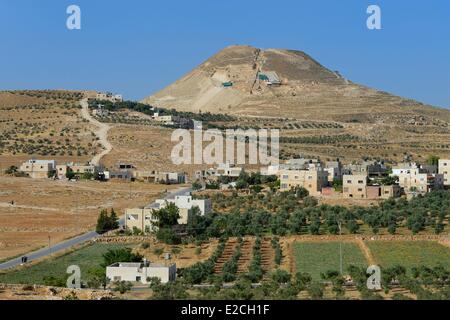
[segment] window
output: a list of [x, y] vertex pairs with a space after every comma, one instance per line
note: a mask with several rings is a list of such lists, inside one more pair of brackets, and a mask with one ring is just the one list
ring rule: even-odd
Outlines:
[[362, 188], [358, 188], [358, 192], [362, 192], [364, 190]]
[[283, 174], [282, 179], [288, 179], [289, 178], [288, 175], [284, 175]]
[[365, 182], [362, 180], [358, 180], [358, 184], [363, 184]]
[[351, 180], [347, 180], [347, 183], [350, 184], [353, 182]]
[[141, 276], [136, 276], [136, 282], [140, 282], [141, 280]]

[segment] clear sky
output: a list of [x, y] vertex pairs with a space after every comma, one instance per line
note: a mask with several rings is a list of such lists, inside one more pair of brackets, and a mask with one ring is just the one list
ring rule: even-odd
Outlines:
[[[274, 1], [258, 0], [177, 0], [130, 0], [126, 1], [108, 0], [0, 0], [0, 89], [91, 89], [121, 93], [128, 99], [141, 99], [171, 83], [225, 46], [236, 44], [248, 44], [263, 48], [285, 48], [305, 51], [328, 68], [339, 71], [352, 81], [431, 104], [450, 108], [450, 0], [421, 1], [417, 0], [280, 0]], [[66, 8], [72, 4], [80, 5], [82, 15], [82, 29], [70, 31], [66, 27]], [[367, 8], [371, 4], [380, 5], [382, 12], [382, 30], [371, 31], [366, 28]]]

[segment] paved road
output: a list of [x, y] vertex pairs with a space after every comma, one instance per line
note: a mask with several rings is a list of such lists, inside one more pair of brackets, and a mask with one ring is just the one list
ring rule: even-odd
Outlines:
[[[99, 236], [99, 234], [94, 231], [91, 231], [84, 234], [62, 242], [54, 245], [51, 244], [50, 248], [43, 248], [39, 250], [23, 255], [28, 257], [28, 262], [46, 257], [52, 254], [66, 250], [76, 245], [82, 244]], [[19, 257], [0, 264], [0, 270], [10, 269], [19, 266], [21, 263], [21, 258], [23, 257]], [[173, 191], [168, 193], [165, 197], [167, 199], [173, 198], [178, 195], [182, 195], [192, 191], [190, 187], [184, 187]], [[122, 217], [119, 221], [119, 225], [122, 226], [124, 225], [124, 218]]]

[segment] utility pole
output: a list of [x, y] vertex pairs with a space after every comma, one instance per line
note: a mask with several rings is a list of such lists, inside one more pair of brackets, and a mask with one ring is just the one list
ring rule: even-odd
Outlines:
[[341, 226], [341, 222], [342, 221], [338, 220], [339, 234], [339, 239], [340, 239], [339, 243], [339, 247], [340, 265], [340, 271], [341, 277], [343, 274], [343, 264], [342, 247], [342, 237], [341, 239], [342, 233]]

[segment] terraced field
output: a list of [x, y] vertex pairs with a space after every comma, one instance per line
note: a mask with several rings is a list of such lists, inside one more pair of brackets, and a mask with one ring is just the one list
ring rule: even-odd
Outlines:
[[[253, 247], [255, 243], [255, 237], [245, 237], [243, 240], [241, 250], [241, 255], [237, 263], [238, 265], [237, 274], [243, 274], [248, 272], [251, 263], [253, 258]], [[264, 272], [268, 273], [275, 268], [274, 255], [274, 250], [271, 244], [271, 237], [264, 237], [261, 242], [261, 267]], [[238, 241], [236, 238], [232, 238], [227, 241], [223, 254], [219, 258], [216, 263], [214, 270], [214, 274], [222, 274], [224, 264], [231, 259], [238, 245]]]

